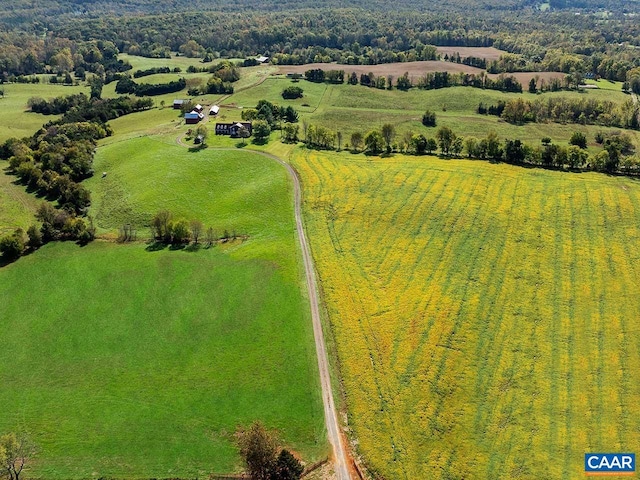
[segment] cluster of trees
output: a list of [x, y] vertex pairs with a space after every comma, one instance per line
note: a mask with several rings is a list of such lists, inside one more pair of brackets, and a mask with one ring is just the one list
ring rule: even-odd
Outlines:
[[32, 97], [28, 100], [27, 105], [32, 112], [47, 115], [54, 115], [63, 114], [70, 110], [71, 108], [88, 103], [90, 99], [83, 93], [73, 95], [56, 97], [47, 101], [40, 97]]
[[102, 125], [90, 122], [80, 122], [58, 125], [51, 125], [38, 131], [33, 137], [21, 140], [9, 139], [0, 148], [0, 157], [8, 161], [10, 172], [18, 176], [23, 184], [51, 200], [57, 200], [62, 209], [74, 214], [84, 214], [90, 203], [90, 193], [79, 182], [93, 174], [92, 162], [97, 140], [104, 137], [108, 134]]
[[[232, 83], [240, 79], [240, 71], [238, 66], [228, 61], [223, 61], [201, 70], [211, 73], [212, 77], [207, 81], [206, 85], [193, 87], [189, 89], [188, 94], [194, 96], [205, 94], [230, 94], [234, 92], [234, 88]], [[188, 71], [200, 71], [195, 67], [189, 66]]]
[[[10, 233], [0, 237], [0, 253], [5, 261], [13, 261], [26, 254], [34, 251], [50, 241], [63, 240], [74, 240], [81, 244], [87, 244], [95, 238], [95, 228], [90, 217], [86, 220], [69, 211], [58, 209], [46, 202], [41, 204], [36, 213], [36, 218], [41, 224], [40, 228], [34, 224], [29, 227], [26, 233], [20, 228]], [[0, 450], [0, 458], [2, 453]]]
[[164, 74], [173, 72], [174, 73], [180, 73], [181, 71], [180, 67], [175, 67], [173, 70], [169, 67], [153, 67], [148, 69], [142, 70], [138, 70], [133, 73], [133, 77], [136, 78], [158, 74]]
[[262, 423], [256, 422], [247, 429], [240, 429], [236, 434], [238, 448], [246, 466], [247, 472], [252, 479], [259, 480], [296, 480], [301, 478], [304, 468], [300, 462], [286, 449], [281, 447], [281, 442], [276, 433], [266, 429]]
[[240, 79], [240, 65], [227, 60], [223, 60], [208, 67], [203, 67], [199, 68], [194, 66], [190, 66], [186, 69], [188, 73], [197, 73], [199, 72], [204, 73], [208, 72], [221, 79], [222, 81], [232, 83]]
[[[165, 209], [153, 216], [150, 223], [151, 237], [153, 241], [164, 244], [176, 246], [183, 246], [193, 242], [193, 246], [199, 246], [202, 242], [207, 248], [219, 241], [225, 242], [246, 237], [235, 232], [230, 233], [227, 229], [219, 236], [212, 226], [205, 229], [204, 225], [201, 220], [195, 219], [188, 221], [185, 219], [180, 219], [174, 220], [173, 214]], [[130, 241], [135, 239], [135, 230], [129, 225], [124, 225], [121, 230], [120, 237], [120, 241]]]
[[[297, 123], [299, 118], [298, 112], [291, 106], [279, 106], [265, 99], [259, 101], [255, 108], [243, 109], [241, 116], [243, 120], [252, 122], [257, 120], [266, 122], [271, 129], [279, 128], [282, 126], [282, 122], [291, 123]], [[253, 126], [255, 134], [255, 123]]]
[[527, 122], [552, 122], [590, 124], [635, 129], [640, 128], [638, 119], [640, 114], [640, 107], [630, 99], [620, 105], [610, 101], [584, 98], [580, 99], [572, 99], [557, 97], [530, 101], [519, 98], [506, 101], [488, 107], [481, 103], [478, 107], [478, 113], [495, 115], [500, 116], [509, 123], [520, 124]]
[[301, 98], [303, 95], [303, 89], [299, 87], [295, 86], [289, 86], [283, 90], [282, 95], [283, 99], [294, 99]]
[[119, 79], [116, 85], [116, 93], [121, 94], [133, 94], [137, 96], [153, 96], [176, 92], [180, 91], [186, 88], [186, 80], [183, 78], [163, 84], [150, 84], [144, 83], [140, 84], [136, 83], [133, 79], [127, 76], [124, 76]]
[[208, 94], [231, 94], [234, 92], [234, 88], [231, 83], [222, 81], [221, 79], [216, 76], [212, 76], [205, 85], [195, 86], [188, 90], [188, 95], [193, 96]]
[[306, 80], [316, 83], [320, 83], [325, 82], [336, 84], [340, 84], [344, 83], [345, 74], [344, 70], [324, 70], [319, 68], [317, 69], [311, 69], [306, 71], [304, 75]]

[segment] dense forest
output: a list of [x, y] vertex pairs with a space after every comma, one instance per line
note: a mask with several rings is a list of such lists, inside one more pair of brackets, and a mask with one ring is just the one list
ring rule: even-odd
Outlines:
[[[277, 2], [273, 0], [242, 0], [232, 3], [198, 0], [192, 2], [139, 0], [109, 1], [52, 0], [35, 3], [20, 0], [0, 7], [0, 81], [8, 81], [10, 76], [80, 71], [80, 77], [86, 71], [106, 76], [107, 83], [128, 68], [115, 58], [121, 52], [150, 57], [168, 57], [172, 51], [193, 58], [248, 57], [264, 53], [275, 64], [302, 64], [317, 62], [336, 62], [342, 64], [373, 64], [437, 59], [434, 46], [492, 46], [508, 52], [499, 59], [485, 62], [480, 59], [460, 59], [465, 63], [481, 66], [491, 73], [526, 71], [556, 71], [596, 75], [612, 80], [625, 81], [628, 70], [640, 66], [640, 24], [637, 20], [640, 1], [615, 2], [607, 0], [552, 0], [548, 3], [525, 0], [485, 0], [471, 4], [466, 0], [424, 4], [415, 0], [401, 0], [395, 2], [352, 0], [348, 2]], [[468, 8], [473, 8], [474, 16], [468, 16]]]

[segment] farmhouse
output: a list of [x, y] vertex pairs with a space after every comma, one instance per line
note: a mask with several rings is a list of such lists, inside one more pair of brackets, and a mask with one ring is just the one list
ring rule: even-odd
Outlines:
[[184, 119], [186, 124], [196, 124], [205, 117], [204, 116], [203, 114], [194, 110], [184, 115]]
[[265, 56], [261, 56], [256, 58], [256, 60], [260, 63], [264, 63], [268, 61], [269, 57]]
[[219, 111], [219, 106], [215, 105], [212, 105], [209, 111], [210, 116], [211, 115], [217, 115]]
[[174, 99], [173, 104], [173, 108], [176, 109], [180, 109], [183, 105], [185, 101], [186, 100], [178, 99]]
[[252, 124], [249, 122], [236, 122], [234, 123], [216, 123], [215, 130], [216, 135], [228, 135], [233, 138], [237, 138], [240, 136], [239, 133], [240, 128], [245, 127], [251, 136], [252, 130]]

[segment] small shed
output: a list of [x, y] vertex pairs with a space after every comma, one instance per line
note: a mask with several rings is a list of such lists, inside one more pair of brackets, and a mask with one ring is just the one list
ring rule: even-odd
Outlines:
[[197, 124], [201, 119], [200, 114], [197, 112], [194, 111], [187, 113], [184, 115], [184, 119], [186, 124]]
[[269, 59], [269, 57], [265, 56], [260, 56], [255, 59], [260, 63], [264, 63], [268, 61]]
[[210, 116], [211, 115], [217, 115], [219, 111], [220, 107], [216, 105], [212, 105], [209, 111]]
[[173, 108], [176, 109], [180, 109], [183, 105], [185, 101], [181, 99], [175, 99], [173, 102]]
[[197, 113], [201, 113], [203, 110], [203, 106], [199, 104], [198, 104], [194, 107], [194, 111], [199, 112]]

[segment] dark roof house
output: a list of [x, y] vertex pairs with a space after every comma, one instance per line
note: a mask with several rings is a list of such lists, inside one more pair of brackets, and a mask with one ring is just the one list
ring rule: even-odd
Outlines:
[[234, 138], [239, 138], [240, 136], [239, 132], [242, 127], [246, 128], [250, 136], [252, 132], [252, 124], [249, 122], [235, 122], [233, 123], [216, 123], [215, 130], [216, 135], [228, 135]]

